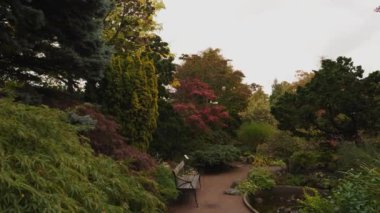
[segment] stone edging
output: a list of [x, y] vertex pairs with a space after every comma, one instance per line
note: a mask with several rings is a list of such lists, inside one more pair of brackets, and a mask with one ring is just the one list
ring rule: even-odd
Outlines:
[[259, 213], [256, 209], [252, 207], [248, 201], [248, 193], [245, 193], [243, 196], [243, 201], [246, 206], [251, 212], [255, 213]]

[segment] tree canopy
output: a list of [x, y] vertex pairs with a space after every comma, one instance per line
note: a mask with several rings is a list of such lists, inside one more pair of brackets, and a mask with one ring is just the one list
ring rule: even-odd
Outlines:
[[362, 132], [378, 133], [380, 127], [379, 116], [379, 112], [380, 103], [378, 97], [380, 90], [380, 75], [379, 71], [370, 73], [368, 77], [363, 77], [364, 71], [361, 66], [355, 66], [351, 58], [339, 57], [336, 61], [328, 59], [322, 60], [321, 70], [315, 71], [315, 77], [303, 87], [298, 87], [295, 93], [288, 92], [281, 96], [271, 109], [273, 114], [279, 123], [279, 128], [283, 130], [288, 130], [296, 134], [304, 136], [322, 136], [328, 138], [338, 138], [350, 140], [358, 140]]
[[275, 119], [273, 117], [270, 112], [270, 106], [269, 97], [263, 90], [261, 86], [259, 86], [253, 93], [249, 99], [248, 105], [245, 111], [241, 113], [241, 115], [244, 121], [253, 122], [261, 122], [270, 124], [274, 124], [275, 123]]
[[175, 111], [182, 115], [184, 119], [190, 126], [194, 127], [199, 130], [204, 131], [217, 127], [226, 127], [225, 122], [229, 119], [229, 115], [223, 106], [215, 103], [216, 96], [213, 90], [207, 84], [203, 82], [198, 79], [188, 79], [180, 82], [180, 86], [177, 90], [173, 107]]
[[0, 6], [0, 66], [3, 73], [2, 79], [14, 79], [39, 83], [42, 78], [52, 78], [58, 83], [65, 84], [71, 91], [75, 86], [78, 79], [97, 81], [103, 76], [103, 71], [108, 61], [110, 52], [102, 37], [103, 20], [110, 7], [110, 2], [106, 0], [72, 1], [68, 0], [52, 1], [43, 0], [37, 1], [11, 0], [13, 1], [1, 1]]
[[231, 116], [238, 118], [238, 113], [243, 111], [246, 107], [248, 103], [248, 99], [251, 94], [251, 92], [248, 85], [241, 83], [245, 75], [240, 71], [236, 70], [230, 65], [229, 60], [224, 58], [220, 53], [220, 49], [208, 49], [198, 55], [183, 55], [181, 59], [185, 62], [178, 67], [176, 75], [178, 78], [184, 80], [193, 78], [197, 78], [206, 83], [214, 90], [216, 97], [216, 101], [220, 104], [226, 107]]
[[156, 124], [158, 115], [158, 96], [163, 97], [167, 95], [164, 86], [171, 82], [174, 69], [173, 58], [167, 43], [165, 42], [154, 32], [158, 27], [153, 18], [155, 14], [162, 6], [160, 1], [150, 0], [143, 1], [137, 0], [119, 1], [114, 1], [115, 7], [107, 16], [104, 21], [105, 23], [104, 35], [108, 44], [113, 46], [114, 50], [110, 64], [105, 71], [105, 76], [99, 84], [96, 100], [103, 106], [104, 111], [116, 117], [118, 121], [122, 124], [122, 131], [129, 142], [145, 150], [149, 147], [149, 143], [152, 139], [152, 135], [156, 128]]

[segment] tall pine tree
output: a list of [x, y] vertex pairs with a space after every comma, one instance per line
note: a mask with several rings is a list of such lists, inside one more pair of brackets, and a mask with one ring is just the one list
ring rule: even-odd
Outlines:
[[91, 0], [83, 1], [61, 0], [54, 1], [44, 0], [5, 0], [0, 2], [0, 65], [1, 77], [3, 80], [10, 79], [22, 80], [37, 83], [43, 78], [51, 78], [66, 85], [71, 92], [79, 79], [91, 81], [97, 81], [101, 79], [105, 67], [109, 59], [109, 51], [103, 41], [102, 35], [103, 25], [103, 20], [110, 7], [109, 0]]

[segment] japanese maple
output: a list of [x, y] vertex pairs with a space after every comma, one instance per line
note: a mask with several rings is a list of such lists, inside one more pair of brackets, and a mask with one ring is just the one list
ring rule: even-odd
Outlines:
[[218, 127], [226, 127], [225, 121], [229, 120], [229, 115], [224, 106], [217, 104], [219, 103], [214, 102], [217, 98], [213, 90], [209, 86], [208, 84], [203, 82], [198, 79], [188, 79], [180, 81], [180, 85], [177, 89], [175, 96], [175, 101], [173, 105], [174, 110], [180, 114], [183, 117], [187, 124], [201, 130], [207, 131], [211, 128]]

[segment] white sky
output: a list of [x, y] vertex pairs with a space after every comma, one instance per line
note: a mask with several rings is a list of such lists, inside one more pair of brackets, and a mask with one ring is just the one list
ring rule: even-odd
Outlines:
[[184, 53], [189, 54], [198, 53], [210, 47], [215, 48], [220, 48], [225, 58], [231, 59], [234, 68], [242, 71], [246, 76], [245, 83], [251, 83], [255, 82], [264, 86], [265, 91], [269, 92], [274, 79], [292, 81], [296, 70], [313, 70], [318, 69], [321, 57], [335, 59], [339, 55], [352, 57], [356, 65], [363, 65], [364, 69], [368, 71], [380, 70], [380, 13], [375, 13], [374, 9], [380, 5], [380, 0], [164, 0], [166, 8], [158, 14], [157, 21], [162, 24], [163, 29], [159, 33], [170, 45], [172, 52], [179, 56]]

